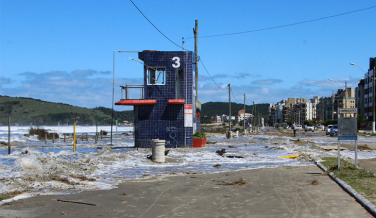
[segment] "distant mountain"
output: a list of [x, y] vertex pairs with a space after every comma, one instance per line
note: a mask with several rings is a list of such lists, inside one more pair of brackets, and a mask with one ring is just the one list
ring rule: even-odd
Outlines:
[[[229, 103], [227, 102], [209, 102], [202, 104], [202, 112], [201, 117], [202, 121], [203, 121], [205, 117], [211, 117], [216, 115], [229, 114]], [[253, 105], [246, 105], [246, 113], [250, 113], [256, 115], [256, 116], [260, 116], [260, 115], [265, 118], [265, 124], [267, 121], [267, 119], [269, 115], [269, 104], [264, 103], [262, 104], [255, 104], [255, 110], [253, 110]], [[231, 102], [231, 114], [232, 116], [236, 116], [238, 115], [238, 111], [244, 109], [244, 104], [240, 104]]]
[[[8, 125], [8, 116], [11, 116], [11, 123], [21, 125], [57, 125], [58, 121], [62, 126], [67, 124], [71, 125], [75, 122], [79, 125], [95, 125], [97, 118], [99, 125], [107, 125], [111, 124], [112, 109], [103, 107], [99, 107], [92, 109], [82, 107], [78, 107], [67, 104], [43, 101], [38, 99], [19, 97], [0, 96], [0, 125]], [[225, 114], [228, 115], [229, 111], [229, 104], [226, 102], [208, 102], [201, 105], [202, 106], [201, 122], [211, 122], [209, 120], [212, 116]], [[254, 114], [258, 116], [262, 115], [266, 120], [268, 116], [268, 110], [269, 104], [255, 104], [255, 113], [252, 105], [246, 105], [246, 112]], [[121, 123], [127, 121], [133, 124], [133, 110], [128, 111], [113, 111], [114, 123], [116, 119]], [[231, 110], [232, 116], [237, 116], [239, 110], [244, 108], [244, 104], [231, 103]]]
[[[8, 116], [11, 116], [11, 124], [28, 125], [57, 125], [59, 121], [61, 125], [67, 124], [71, 125], [75, 122], [79, 125], [96, 125], [96, 119], [98, 119], [98, 124], [103, 125], [107, 125], [111, 124], [112, 109], [101, 107], [90, 109], [82, 107], [78, 107], [67, 104], [43, 101], [42, 100], [29, 98], [2, 96], [0, 94], [0, 125], [8, 125]], [[121, 123], [124, 121], [133, 122], [133, 111], [124, 111], [122, 112], [114, 111], [114, 123], [116, 119]]]

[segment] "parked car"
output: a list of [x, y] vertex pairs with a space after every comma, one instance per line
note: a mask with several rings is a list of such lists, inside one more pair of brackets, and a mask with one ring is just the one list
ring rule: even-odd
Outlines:
[[333, 136], [338, 135], [338, 125], [333, 125], [330, 131], [330, 136]]
[[325, 130], [325, 126], [320, 124], [315, 127], [319, 130]]
[[333, 125], [328, 125], [326, 129], [326, 135], [329, 135], [330, 133], [330, 131]]
[[314, 132], [314, 126], [311, 124], [306, 124], [305, 127], [305, 132], [310, 131]]
[[302, 130], [302, 125], [296, 125], [296, 130]]

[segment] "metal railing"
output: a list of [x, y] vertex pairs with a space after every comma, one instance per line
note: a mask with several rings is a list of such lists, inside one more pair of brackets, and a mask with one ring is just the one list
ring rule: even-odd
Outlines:
[[[141, 99], [145, 98], [143, 96], [143, 91], [144, 85], [126, 85], [124, 86], [120, 86], [121, 88], [121, 99], [129, 99], [129, 89], [132, 88], [139, 88], [140, 90], [140, 99]], [[124, 98], [124, 94], [125, 92], [125, 97], [127, 98]], [[124, 93], [123, 91], [124, 89]]]

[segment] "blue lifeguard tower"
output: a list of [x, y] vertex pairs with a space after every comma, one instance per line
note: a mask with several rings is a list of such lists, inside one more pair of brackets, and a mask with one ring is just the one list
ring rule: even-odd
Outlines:
[[[117, 105], [134, 105], [134, 127], [135, 147], [146, 148], [151, 148], [151, 139], [161, 139], [166, 140], [165, 147], [192, 147], [194, 131], [199, 130], [199, 118], [201, 107], [200, 102], [196, 99], [195, 86], [193, 54], [191, 51], [158, 51], [147, 50], [138, 53], [138, 58], [143, 61], [144, 69], [144, 85], [129, 85], [121, 86], [122, 90], [122, 99], [114, 104]], [[130, 88], [136, 88], [140, 89], [140, 99], [129, 99], [129, 92]]]

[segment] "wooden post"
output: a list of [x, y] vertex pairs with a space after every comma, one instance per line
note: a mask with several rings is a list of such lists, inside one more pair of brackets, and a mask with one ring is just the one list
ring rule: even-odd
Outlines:
[[74, 127], [73, 142], [73, 152], [77, 151], [76, 150], [76, 132], [75, 131], [76, 127], [76, 123], [74, 123]]
[[88, 141], [88, 134], [86, 132], [86, 141]]
[[64, 142], [66, 142], [66, 134], [64, 134]]
[[231, 120], [232, 122], [231, 117], [231, 88], [230, 84], [228, 84], [229, 92], [229, 132], [228, 134], [230, 135], [227, 137], [231, 139], [232, 138], [231, 129]]
[[47, 144], [47, 134], [45, 134], [45, 144]]
[[193, 31], [194, 31], [195, 45], [195, 65], [196, 63], [195, 68], [195, 81], [194, 81], [195, 83], [196, 99], [198, 99], [198, 58], [199, 60], [198, 55], [198, 39], [197, 41], [198, 35], [198, 20], [195, 20], [195, 27]]
[[11, 137], [10, 131], [11, 126], [10, 128], [11, 125], [10, 120], [10, 115], [8, 118], [8, 154], [11, 154], [11, 142], [10, 135]]
[[56, 142], [55, 141], [55, 133], [53, 133], [53, 138], [52, 143]]
[[246, 96], [244, 93], [244, 109], [243, 124], [243, 128], [244, 134], [246, 132], [245, 125], [245, 116], [246, 106], [245, 108], [246, 100]]

